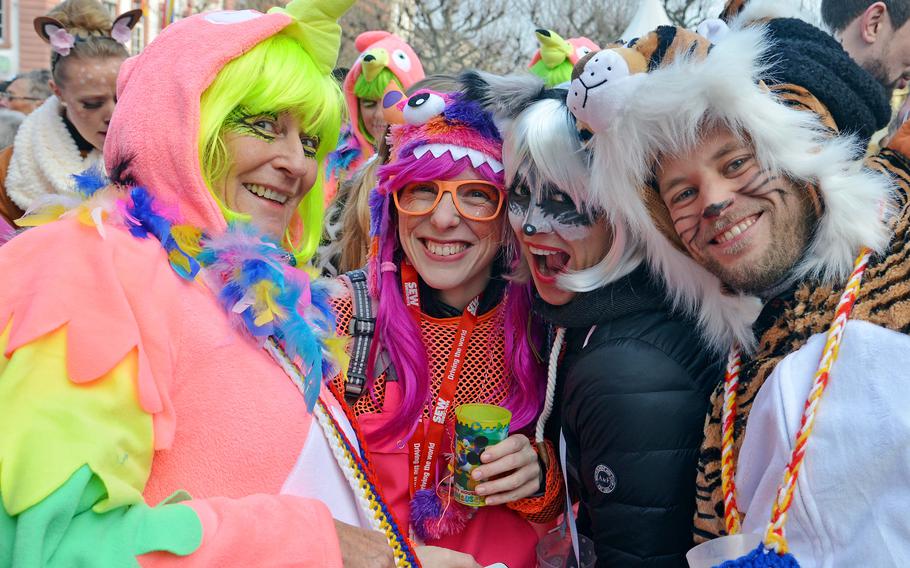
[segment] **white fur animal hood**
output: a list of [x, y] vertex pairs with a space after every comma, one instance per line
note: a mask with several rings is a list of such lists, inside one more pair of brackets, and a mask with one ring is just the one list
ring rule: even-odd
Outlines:
[[755, 344], [751, 326], [761, 306], [756, 298], [728, 292], [720, 281], [674, 244], [661, 230], [655, 211], [654, 191], [649, 184], [658, 153], [680, 154], [699, 142], [700, 128], [706, 121], [723, 124], [752, 140], [760, 166], [816, 188], [822, 201], [822, 213], [813, 238], [801, 263], [795, 267], [793, 276], [801, 280], [809, 278], [835, 283], [848, 277], [858, 250], [865, 245], [878, 253], [886, 248], [891, 234], [887, 220], [893, 212], [892, 184], [888, 179], [863, 167], [857, 141], [848, 135], [835, 136], [822, 125], [817, 114], [788, 107], [758, 80], [769, 73], [764, 53], [772, 47], [761, 25], [728, 31], [704, 57], [677, 55], [670, 64], [651, 66], [649, 73], [616, 73], [616, 57], [602, 51], [585, 62], [569, 92], [569, 106], [579, 121], [591, 126], [595, 133], [590, 143], [593, 153], [591, 197], [614, 219], [624, 224], [644, 246], [653, 273], [663, 276], [670, 296], [677, 306], [697, 317], [704, 337], [712, 347], [723, 353], [736, 341], [748, 352]]

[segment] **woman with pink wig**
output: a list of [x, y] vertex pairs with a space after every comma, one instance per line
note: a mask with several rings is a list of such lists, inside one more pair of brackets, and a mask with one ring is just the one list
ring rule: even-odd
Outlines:
[[[505, 216], [502, 141], [489, 113], [461, 95], [420, 90], [405, 100], [383, 102], [402, 124], [393, 124], [388, 139], [392, 151], [388, 163], [378, 169], [378, 184], [371, 196], [371, 251], [367, 268], [343, 277], [351, 293], [335, 301], [339, 332], [353, 335], [352, 364], [335, 385], [344, 390], [371, 451], [379, 482], [396, 518], [423, 542], [469, 554], [484, 565], [501, 561], [511, 568], [534, 565], [537, 535], [530, 521], [544, 522], [558, 512], [560, 479], [551, 450], [529, 433], [542, 407], [545, 381], [538, 353], [543, 340], [542, 325], [530, 315], [529, 286], [514, 284], [505, 278], [519, 259]], [[491, 403], [512, 411], [511, 436], [483, 451], [472, 477], [480, 481], [476, 491], [485, 497], [486, 507], [471, 508], [454, 501], [450, 485], [455, 407], [469, 403]], [[459, 358], [457, 336], [466, 346]], [[430, 476], [415, 476], [417, 465]], [[439, 451], [419, 451], [437, 446]]]

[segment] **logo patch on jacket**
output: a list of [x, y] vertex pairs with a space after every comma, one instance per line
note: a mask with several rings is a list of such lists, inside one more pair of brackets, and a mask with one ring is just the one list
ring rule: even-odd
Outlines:
[[616, 477], [613, 471], [607, 466], [603, 464], [599, 464], [595, 469], [594, 474], [594, 481], [595, 485], [599, 491], [605, 494], [610, 494], [616, 489]]

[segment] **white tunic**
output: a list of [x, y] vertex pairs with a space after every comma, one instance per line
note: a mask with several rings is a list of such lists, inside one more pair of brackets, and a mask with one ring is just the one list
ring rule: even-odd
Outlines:
[[[785, 529], [790, 548], [802, 567], [910, 567], [910, 337], [866, 322], [848, 321], [838, 359], [834, 366], [827, 389], [821, 401]], [[738, 460], [736, 477], [739, 506], [745, 514], [743, 532], [763, 533], [770, 519], [773, 502], [792, 448], [802, 413], [826, 339], [825, 334], [816, 334], [799, 350], [782, 359], [756, 396], [747, 424], [744, 441]]]

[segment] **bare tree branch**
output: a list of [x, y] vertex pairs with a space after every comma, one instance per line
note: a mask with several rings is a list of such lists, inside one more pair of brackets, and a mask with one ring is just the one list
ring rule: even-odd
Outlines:
[[442, 0], [412, 0], [401, 5], [398, 26], [404, 36], [419, 55], [426, 71], [430, 73], [441, 72], [457, 72], [465, 68], [481, 68], [501, 72], [513, 71], [520, 63], [523, 55], [515, 49], [516, 44], [520, 44], [520, 30], [513, 25], [515, 0], [460, 1]]
[[693, 28], [706, 19], [718, 17], [717, 4], [716, 0], [662, 0], [665, 10], [672, 23], [675, 25], [687, 28]]
[[500, 73], [507, 73], [525, 69], [537, 47], [532, 31], [539, 27], [552, 29], [565, 38], [585, 36], [602, 45], [618, 39], [633, 15], [640, 0], [477, 0], [360, 0], [343, 20], [344, 44], [340, 62], [348, 67], [357, 56], [353, 41], [359, 33], [371, 29], [386, 29], [399, 34], [414, 48], [428, 74], [438, 72], [455, 73], [466, 68], [478, 68]]
[[602, 45], [617, 40], [632, 18], [640, 0], [616, 0], [608, 2], [601, 0], [569, 0], [542, 2], [535, 0], [521, 0], [524, 9], [530, 14], [535, 26], [553, 30], [566, 38], [584, 36]]

